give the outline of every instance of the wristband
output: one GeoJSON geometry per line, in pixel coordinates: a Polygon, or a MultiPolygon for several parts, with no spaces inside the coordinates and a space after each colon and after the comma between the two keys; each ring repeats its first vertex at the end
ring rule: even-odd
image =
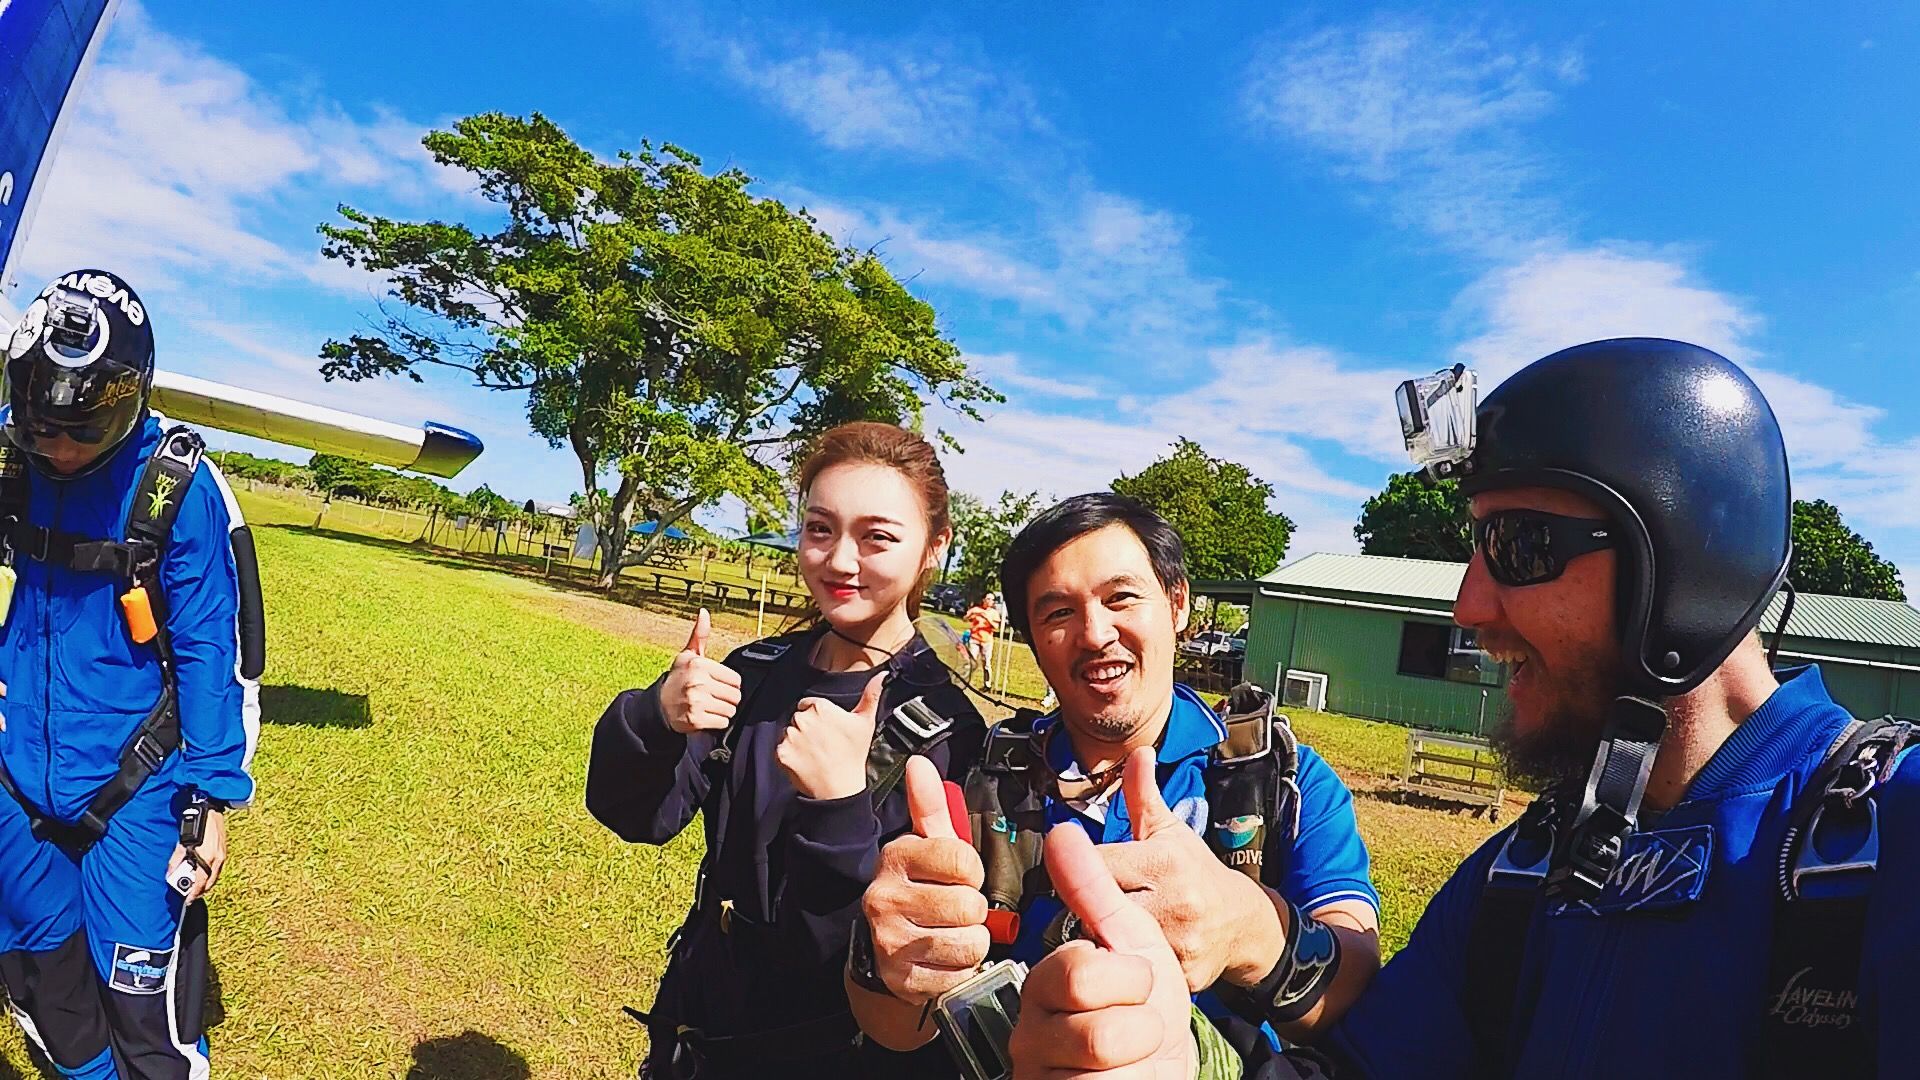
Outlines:
{"type": "Polygon", "coordinates": [[[1259,982],[1249,987],[1223,986],[1222,1000],[1250,1022],[1290,1023],[1301,1019],[1321,1001],[1337,972],[1340,960],[1340,941],[1331,928],[1305,915],[1291,902],[1285,900],[1288,925],[1286,942],[1273,969],[1259,982]]]}
{"type": "Polygon", "coordinates": [[[849,946],[847,970],[851,981],[857,986],[872,993],[891,998],[898,997],[878,974],[871,928],[865,916],[856,916],[853,923],[849,946]]]}

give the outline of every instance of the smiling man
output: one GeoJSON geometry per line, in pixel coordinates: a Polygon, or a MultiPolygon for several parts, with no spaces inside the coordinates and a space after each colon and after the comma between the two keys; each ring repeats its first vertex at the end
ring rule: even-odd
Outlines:
{"type": "MultiPolygon", "coordinates": [[[[1297,1039],[1325,1026],[1354,999],[1378,966],[1377,901],[1347,788],[1313,750],[1297,746],[1263,691],[1237,689],[1224,717],[1174,678],[1176,642],[1190,609],[1181,539],[1163,519],[1127,497],[1101,492],[1068,499],[1032,521],[1011,544],[1001,570],[1011,621],[1027,639],[1060,705],[1051,715],[1023,714],[998,726],[966,792],[978,847],[923,831],[888,844],[864,904],[867,926],[856,934],[849,989],[864,1030],[883,1044],[905,1049],[934,1037],[923,1004],[964,981],[984,959],[1008,957],[1033,964],[1079,931],[1038,870],[1041,834],[1069,822],[1091,835],[1117,882],[1154,917],[1169,941],[1196,1005],[1243,1055],[1270,1055],[1275,1033],[1297,1039]]],[[[1116,1066],[1125,1045],[1047,1039],[1035,1044],[1047,1070],[1096,1070],[1116,1066]]]]}
{"type": "Polygon", "coordinates": [[[1858,722],[1832,702],[1815,667],[1774,670],[1755,631],[1790,562],[1790,493],[1784,439],[1766,399],[1734,364],[1700,347],[1660,339],[1622,339],[1575,346],[1516,373],[1455,427],[1422,412],[1457,392],[1445,373],[1403,392],[1403,428],[1418,463],[1459,479],[1471,502],[1475,548],[1453,612],[1490,653],[1510,664],[1510,710],[1494,737],[1511,769],[1548,793],[1467,861],[1431,902],[1409,941],[1333,1033],[1340,1078],[1913,1076],[1902,1017],[1916,1013],[1920,938],[1911,906],[1920,887],[1920,772],[1903,753],[1915,733],[1905,722],[1858,722]]]}

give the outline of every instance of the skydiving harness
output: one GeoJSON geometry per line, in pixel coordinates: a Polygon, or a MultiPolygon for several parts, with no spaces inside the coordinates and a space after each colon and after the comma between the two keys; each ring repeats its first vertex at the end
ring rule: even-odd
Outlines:
{"type": "MultiPolygon", "coordinates": [[[[1850,722],[1830,747],[1789,810],[1788,827],[1778,855],[1779,874],[1761,1038],[1754,1060],[1760,1076],[1772,1080],[1821,1075],[1868,1079],[1876,1075],[1876,1019],[1861,1008],[1860,974],[1867,914],[1879,858],[1878,788],[1891,778],[1903,751],[1920,740],[1920,722],[1891,716],[1850,722]]],[[[1570,830],[1558,798],[1547,794],[1530,805],[1496,855],[1475,905],[1469,936],[1464,1001],[1483,1076],[1510,1076],[1516,1004],[1523,999],[1521,976],[1527,933],[1539,903],[1553,895],[1549,867],[1570,830]]]]}
{"type": "MultiPolygon", "coordinates": [[[[880,716],[866,762],[867,792],[876,811],[902,781],[908,759],[931,751],[979,716],[964,690],[955,685],[918,635],[886,666],[894,673],[881,693],[891,697],[895,686],[911,686],[923,690],[880,716]],[[919,664],[935,664],[941,678],[927,683],[911,683],[900,674],[919,664]]],[[[853,1046],[860,1033],[848,1010],[777,1028],[734,1035],[713,1035],[654,1013],[623,1006],[625,1013],[654,1030],[671,1027],[675,1043],[671,1058],[674,1077],[686,1080],[700,1075],[704,1064],[763,1062],[821,1057],[853,1046]]],[[[818,630],[754,642],[735,652],[728,663],[741,677],[739,716],[750,716],[756,696],[776,667],[783,662],[803,662],[818,634],[818,630]]],[[[701,919],[712,919],[723,936],[772,935],[773,926],[739,913],[733,899],[717,897],[708,886],[709,869],[718,855],[717,845],[703,856],[696,878],[694,901],[685,924],[667,942],[671,956],[686,928],[701,919]]],[[[735,724],[703,764],[716,788],[730,767],[740,726],[735,724]]],[[[726,829],[714,833],[724,841],[726,829]]]]}
{"type": "MultiPolygon", "coordinates": [[[[1042,860],[1046,800],[1075,798],[1077,788],[1100,786],[1064,780],[1049,764],[1048,745],[1063,729],[1059,723],[1034,731],[1043,714],[1024,709],[991,729],[980,763],[967,775],[964,786],[973,837],[985,870],[983,890],[989,902],[988,927],[997,946],[1009,946],[1019,935],[1019,915],[1028,900],[1053,894],[1042,860]]],[[[1267,851],[1288,852],[1299,825],[1298,746],[1285,716],[1273,710],[1271,696],[1253,684],[1242,684],[1224,701],[1226,736],[1211,749],[1203,773],[1210,827],[1204,838],[1220,862],[1260,883],[1267,851]]],[[[1042,938],[1049,949],[1058,946],[1077,932],[1075,921],[1064,909],[1042,938]]]]}
{"type": "Polygon", "coordinates": [[[35,839],[52,842],[77,859],[103,837],[110,820],[181,745],[176,665],[168,630],[159,570],[183,496],[205,451],[201,437],[183,425],[166,430],[141,474],[128,515],[126,540],[100,540],[32,525],[27,519],[30,486],[23,452],[0,439],[0,539],[8,572],[20,556],[84,573],[111,573],[128,586],[120,599],[134,642],[152,645],[163,675],[161,696],[122,748],[116,773],[97,790],[77,820],[70,823],[51,818],[29,801],[6,770],[0,766],[0,787],[23,808],[35,839]]]}

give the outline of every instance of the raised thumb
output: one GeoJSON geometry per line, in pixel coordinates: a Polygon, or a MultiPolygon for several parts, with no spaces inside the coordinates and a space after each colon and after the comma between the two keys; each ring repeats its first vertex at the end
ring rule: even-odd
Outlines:
{"type": "Polygon", "coordinates": [[[1141,747],[1132,752],[1124,763],[1122,790],[1134,840],[1144,840],[1170,825],[1185,825],[1167,806],[1159,790],[1156,772],[1156,755],[1153,747],[1141,747]]]}
{"type": "Polygon", "coordinates": [[[1075,823],[1068,822],[1050,829],[1045,840],[1045,865],[1056,894],[1101,944],[1112,950],[1139,954],[1170,947],[1158,923],[1148,912],[1127,899],[1087,833],[1075,823]]]}
{"type": "Polygon", "coordinates": [[[957,833],[949,814],[949,806],[938,769],[925,756],[915,755],[908,760],[904,778],[909,816],[916,835],[928,838],[957,838],[957,833]]]}
{"type": "Polygon", "coordinates": [[[876,721],[888,673],[884,669],[869,679],[853,712],[869,721],[876,721]]]}
{"type": "Polygon", "coordinates": [[[706,608],[700,608],[686,646],[686,650],[704,657],[711,626],[710,614],[706,608]]]}

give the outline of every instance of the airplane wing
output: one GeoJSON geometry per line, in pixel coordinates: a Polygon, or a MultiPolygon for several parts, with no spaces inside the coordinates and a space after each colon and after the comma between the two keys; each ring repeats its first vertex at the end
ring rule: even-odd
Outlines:
{"type": "MultiPolygon", "coordinates": [[[[112,21],[121,0],[0,0],[0,283],[12,284],[16,257],[21,250],[70,105],[112,21]]],[[[155,374],[151,407],[173,419],[450,479],[482,452],[481,440],[462,430],[434,423],[412,427],[161,370],[155,374]]],[[[0,295],[0,331],[10,330],[19,316],[0,295]]]]}

